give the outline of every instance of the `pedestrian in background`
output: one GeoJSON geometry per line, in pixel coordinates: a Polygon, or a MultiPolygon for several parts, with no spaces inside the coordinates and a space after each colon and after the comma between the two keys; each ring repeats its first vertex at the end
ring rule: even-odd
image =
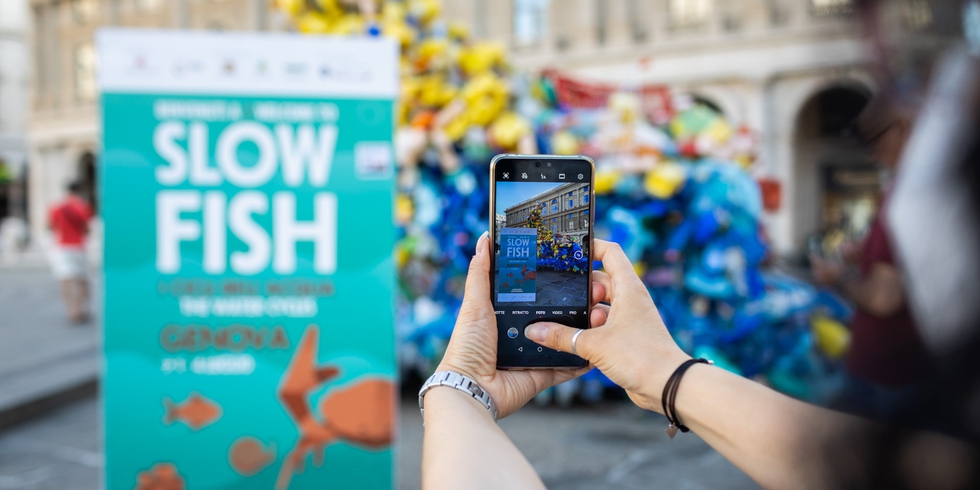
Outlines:
{"type": "MultiPolygon", "coordinates": [[[[852,340],[846,363],[848,378],[838,400],[831,403],[834,408],[862,415],[889,419],[891,407],[901,406],[899,398],[911,396],[916,384],[927,376],[930,368],[930,361],[908,306],[903,284],[903,273],[896,259],[889,230],[881,209],[885,208],[891,192],[892,175],[888,175],[888,185],[864,242],[856,252],[845,253],[842,260],[824,258],[814,255],[810,257],[814,281],[821,285],[834,288],[857,307],[851,327],[852,340]]],[[[886,94],[879,94],[871,100],[858,118],[858,129],[871,153],[870,158],[883,167],[888,174],[898,171],[898,163],[912,129],[913,115],[904,105],[886,94]]]]}
{"type": "Polygon", "coordinates": [[[55,204],[50,210],[48,218],[49,228],[53,231],[55,240],[50,256],[53,275],[60,283],[61,293],[71,322],[78,324],[87,322],[89,318],[88,304],[89,298],[88,267],[85,248],[89,231],[89,223],[94,214],[91,205],[81,196],[82,184],[76,181],[67,186],[68,195],[63,201],[55,204]]]}

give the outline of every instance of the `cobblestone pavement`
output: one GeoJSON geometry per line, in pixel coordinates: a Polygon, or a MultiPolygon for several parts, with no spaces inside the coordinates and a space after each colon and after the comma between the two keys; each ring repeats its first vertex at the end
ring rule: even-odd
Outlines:
{"type": "Polygon", "coordinates": [[[505,306],[559,306],[582,305],[586,303],[587,280],[585,274],[569,272],[560,272],[549,270],[539,270],[536,274],[536,302],[507,302],[505,306]]]}
{"type": "Polygon", "coordinates": [[[93,379],[98,374],[101,327],[101,277],[92,274],[92,321],[82,325],[73,325],[69,323],[60,295],[58,284],[46,267],[23,267],[19,268],[0,268],[0,360],[0,410],[26,399],[30,399],[93,379]]]}
{"type": "MultiPolygon", "coordinates": [[[[528,457],[549,488],[554,490],[715,489],[754,489],[759,487],[693,434],[681,434],[672,442],[666,438],[664,418],[642,411],[624,402],[594,407],[560,408],[529,406],[501,422],[501,426],[528,457]]],[[[90,398],[65,407],[44,417],[0,433],[0,489],[34,489],[86,490],[99,488],[104,459],[101,449],[98,401],[90,398]]],[[[400,412],[400,429],[397,449],[398,489],[419,489],[422,434],[421,420],[415,401],[403,400],[400,412]]]]}

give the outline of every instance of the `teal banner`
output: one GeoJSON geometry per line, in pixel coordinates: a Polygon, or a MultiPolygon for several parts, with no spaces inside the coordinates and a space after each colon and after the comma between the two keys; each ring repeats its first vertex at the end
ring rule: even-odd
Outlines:
{"type": "Polygon", "coordinates": [[[500,246],[498,262],[497,285],[497,302],[536,302],[537,232],[537,228],[500,228],[500,246]]]}
{"type": "Polygon", "coordinates": [[[105,222],[105,329],[104,400],[107,488],[259,489],[391,488],[394,482],[392,444],[396,428],[396,374],[393,317],[393,108],[397,77],[397,49],[392,42],[370,39],[299,38],[295,36],[112,30],[99,32],[104,138],[101,166],[102,212],[105,222]]]}

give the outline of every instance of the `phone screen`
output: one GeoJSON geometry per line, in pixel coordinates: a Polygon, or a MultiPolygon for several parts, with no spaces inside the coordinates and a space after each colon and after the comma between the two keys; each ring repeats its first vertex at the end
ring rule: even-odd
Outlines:
{"type": "Polygon", "coordinates": [[[524,327],[538,321],[552,321],[578,328],[588,328],[591,277],[592,219],[594,202],[592,161],[584,157],[544,156],[513,156],[501,155],[493,163],[491,224],[493,249],[492,298],[498,329],[498,368],[573,367],[584,365],[585,361],[576,356],[542,347],[524,336],[524,327]]]}

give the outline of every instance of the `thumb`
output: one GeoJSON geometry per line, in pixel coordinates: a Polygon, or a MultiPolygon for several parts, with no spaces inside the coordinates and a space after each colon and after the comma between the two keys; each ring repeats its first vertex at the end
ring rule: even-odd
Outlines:
{"type": "Polygon", "coordinates": [[[485,303],[489,303],[491,297],[490,286],[490,273],[489,269],[490,263],[488,250],[490,246],[488,236],[488,232],[484,232],[478,240],[475,254],[471,260],[467,277],[464,289],[464,296],[463,303],[465,308],[467,306],[472,307],[485,303]]]}
{"type": "MultiPolygon", "coordinates": [[[[539,322],[526,326],[524,335],[529,339],[544,346],[567,353],[573,353],[572,342],[573,337],[580,329],[549,322],[539,322]]],[[[575,352],[578,356],[588,360],[595,346],[590,340],[594,333],[587,328],[577,336],[575,352]]]]}

